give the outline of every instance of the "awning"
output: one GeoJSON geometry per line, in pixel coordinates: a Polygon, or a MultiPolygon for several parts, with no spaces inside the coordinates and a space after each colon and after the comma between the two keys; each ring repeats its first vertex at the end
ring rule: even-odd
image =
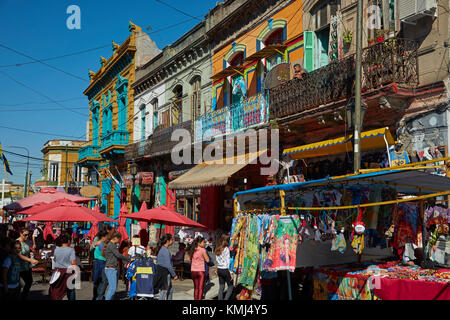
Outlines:
{"type": "Polygon", "coordinates": [[[270,57],[278,53],[279,54],[283,54],[287,47],[286,45],[269,45],[243,60],[245,62],[249,62],[258,61],[265,58],[270,57]]]}
{"type": "Polygon", "coordinates": [[[227,68],[212,76],[211,79],[214,81],[228,77],[233,75],[237,73],[243,75],[244,67],[242,66],[231,66],[227,68]]]}
{"type": "Polygon", "coordinates": [[[192,189],[213,186],[222,186],[227,184],[228,180],[231,176],[245,167],[249,164],[256,163],[256,158],[268,152],[265,149],[264,151],[252,153],[227,159],[223,159],[220,161],[210,161],[199,164],[183,175],[175,180],[169,183],[169,189],[192,189]]]}
{"type": "MultiPolygon", "coordinates": [[[[322,156],[339,154],[353,151],[352,138],[353,134],[348,137],[342,137],[335,139],[328,140],[306,145],[284,150],[283,152],[283,156],[288,155],[293,159],[303,159],[322,156]]],[[[386,144],[391,145],[396,144],[388,128],[382,128],[374,130],[361,133],[361,151],[380,148],[386,148],[386,144]]]]}

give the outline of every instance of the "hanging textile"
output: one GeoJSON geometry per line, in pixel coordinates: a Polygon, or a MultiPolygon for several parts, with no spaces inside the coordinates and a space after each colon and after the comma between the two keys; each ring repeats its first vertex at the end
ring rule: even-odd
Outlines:
{"type": "Polygon", "coordinates": [[[331,251],[338,251],[342,254],[345,252],[346,248],[346,241],[343,233],[339,233],[332,241],[331,251]]]}
{"type": "Polygon", "coordinates": [[[271,247],[270,247],[267,259],[263,264],[263,269],[267,271],[275,271],[288,270],[292,272],[295,271],[296,263],[296,255],[298,240],[298,233],[300,225],[300,218],[296,215],[285,217],[275,216],[275,219],[273,219],[270,227],[270,231],[271,247]]]}
{"type": "Polygon", "coordinates": [[[208,229],[215,230],[218,228],[218,223],[220,208],[219,203],[220,191],[220,187],[211,187],[201,188],[200,218],[199,222],[207,227],[208,229]]]}
{"type": "MultiPolygon", "coordinates": [[[[166,205],[169,210],[176,211],[176,197],[175,190],[174,190],[167,188],[166,203],[166,205]]],[[[165,232],[168,234],[174,235],[175,229],[175,227],[171,226],[166,226],[165,232]]]]}
{"type": "Polygon", "coordinates": [[[254,216],[248,219],[248,223],[246,233],[246,250],[245,248],[242,270],[239,280],[239,283],[249,290],[253,290],[256,279],[257,272],[258,268],[259,258],[258,233],[257,218],[258,217],[254,216]]]}

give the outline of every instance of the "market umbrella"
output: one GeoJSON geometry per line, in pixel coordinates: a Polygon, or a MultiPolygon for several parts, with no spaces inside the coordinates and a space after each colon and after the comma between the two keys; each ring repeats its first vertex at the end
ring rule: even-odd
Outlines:
{"type": "Polygon", "coordinates": [[[41,212],[58,206],[62,203],[73,202],[67,199],[59,199],[50,203],[40,202],[27,209],[18,212],[18,214],[26,215],[30,215],[30,216],[41,212]]]}
{"type": "Polygon", "coordinates": [[[116,221],[100,213],[98,213],[88,208],[83,207],[73,202],[64,202],[66,203],[61,203],[56,207],[43,211],[20,221],[33,221],[56,222],[99,222],[103,221],[110,222],[114,222],[116,221]]]}
{"type": "Polygon", "coordinates": [[[158,223],[166,225],[175,226],[183,226],[201,228],[207,229],[205,226],[194,221],[174,211],[170,210],[165,206],[160,207],[156,208],[142,212],[134,213],[127,215],[127,218],[139,221],[146,221],[152,223],[158,223]]]}
{"type": "Polygon", "coordinates": [[[119,215],[119,226],[117,231],[121,233],[122,236],[121,241],[122,242],[128,240],[129,238],[125,225],[126,223],[126,217],[128,213],[128,211],[126,203],[124,203],[121,208],[119,215]]]}
{"type": "MultiPolygon", "coordinates": [[[[86,236],[87,236],[88,239],[93,240],[98,233],[99,231],[98,226],[98,222],[96,221],[94,221],[89,231],[86,236]]],[[[101,213],[97,205],[96,205],[93,210],[95,212],[101,214],[101,213]]]]}
{"type": "Polygon", "coordinates": [[[61,192],[56,190],[52,188],[42,188],[39,192],[23,199],[3,207],[4,210],[17,212],[33,206],[38,203],[50,203],[60,199],[66,199],[78,203],[87,202],[95,200],[91,198],[86,198],[61,192]]]}
{"type": "MultiPolygon", "coordinates": [[[[142,229],[147,230],[148,226],[148,222],[144,221],[139,221],[139,225],[141,229],[142,231],[142,229]]],[[[145,201],[144,201],[139,212],[143,212],[148,210],[147,206],[145,201]]]]}

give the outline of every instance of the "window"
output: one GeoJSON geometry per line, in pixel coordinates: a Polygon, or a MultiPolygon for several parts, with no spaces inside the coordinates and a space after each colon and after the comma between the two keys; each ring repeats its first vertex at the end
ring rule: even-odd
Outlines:
{"type": "Polygon", "coordinates": [[[49,181],[56,182],[58,182],[59,174],[59,163],[50,163],[49,181]]]}
{"type": "Polygon", "coordinates": [[[193,116],[194,120],[195,119],[202,115],[201,114],[201,78],[199,77],[195,77],[191,83],[192,92],[191,101],[191,109],[193,116]]]}
{"type": "Polygon", "coordinates": [[[83,176],[83,168],[77,165],[78,164],[73,164],[72,171],[72,181],[75,182],[82,182],[84,181],[83,176]]]}
{"type": "Polygon", "coordinates": [[[159,103],[158,98],[154,98],[151,102],[151,104],[153,108],[153,131],[157,128],[158,124],[158,111],[159,103]]]}
{"type": "Polygon", "coordinates": [[[173,91],[174,95],[174,99],[172,103],[171,110],[171,121],[172,125],[176,125],[182,123],[182,105],[183,89],[181,85],[177,85],[173,91]]]}
{"type": "Polygon", "coordinates": [[[140,140],[143,141],[145,140],[146,130],[146,110],[145,105],[142,105],[140,108],[141,127],[141,129],[140,140]]]}

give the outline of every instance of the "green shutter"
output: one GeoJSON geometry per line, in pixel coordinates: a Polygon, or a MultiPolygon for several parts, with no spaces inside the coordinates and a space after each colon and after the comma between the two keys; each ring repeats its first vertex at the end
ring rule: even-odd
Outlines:
{"type": "Polygon", "coordinates": [[[313,71],[315,69],[314,66],[314,57],[315,45],[316,39],[315,32],[311,31],[304,31],[304,68],[309,72],[313,71]]]}

